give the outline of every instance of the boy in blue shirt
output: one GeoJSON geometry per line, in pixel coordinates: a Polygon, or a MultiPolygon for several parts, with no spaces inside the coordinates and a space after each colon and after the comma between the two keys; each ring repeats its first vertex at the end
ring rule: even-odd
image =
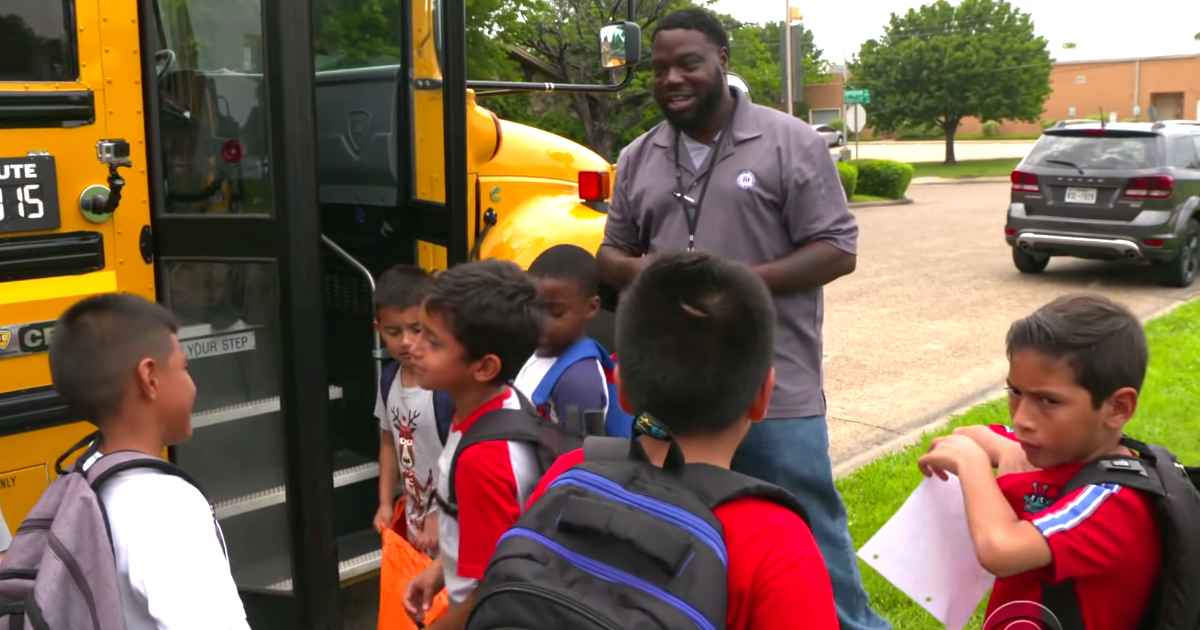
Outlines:
{"type": "Polygon", "coordinates": [[[597,264],[593,256],[576,245],[558,245],[548,249],[536,258],[528,270],[537,285],[539,299],[545,311],[538,348],[521,369],[514,383],[517,389],[530,398],[542,416],[558,424],[575,418],[584,419],[590,413],[608,419],[604,433],[627,436],[630,432],[629,419],[618,413],[610,413],[610,406],[619,404],[610,395],[612,361],[605,349],[586,334],[587,325],[596,315],[600,307],[597,264]]]}

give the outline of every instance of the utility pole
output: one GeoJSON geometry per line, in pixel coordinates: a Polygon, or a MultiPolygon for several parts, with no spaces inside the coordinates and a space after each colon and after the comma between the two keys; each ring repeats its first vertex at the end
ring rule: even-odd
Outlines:
{"type": "Polygon", "coordinates": [[[786,110],[789,116],[794,115],[793,108],[793,75],[791,25],[792,20],[790,0],[785,0],[785,19],[782,31],[782,34],[785,39],[785,92],[786,110]]]}

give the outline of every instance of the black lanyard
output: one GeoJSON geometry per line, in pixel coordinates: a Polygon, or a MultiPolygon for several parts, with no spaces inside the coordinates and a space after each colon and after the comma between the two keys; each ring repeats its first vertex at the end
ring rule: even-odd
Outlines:
{"type": "MultiPolygon", "coordinates": [[[[686,194],[682,181],[682,174],[679,157],[681,132],[675,127],[674,150],[674,157],[676,181],[676,189],[673,195],[679,201],[687,220],[689,233],[688,252],[695,250],[695,238],[700,214],[712,175],[717,165],[726,137],[730,135],[732,123],[739,101],[735,99],[729,118],[728,123],[722,131],[716,145],[706,161],[707,168],[703,169],[700,175],[703,179],[699,196],[694,199],[686,194]]],[[[694,180],[688,190],[696,184],[694,180]]]]}

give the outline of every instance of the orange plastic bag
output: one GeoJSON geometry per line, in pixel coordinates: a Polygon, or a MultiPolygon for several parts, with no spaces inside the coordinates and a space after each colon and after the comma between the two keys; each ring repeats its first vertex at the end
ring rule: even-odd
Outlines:
{"type": "MultiPolygon", "coordinates": [[[[433,562],[429,557],[414,548],[404,537],[389,528],[382,533],[382,550],[378,630],[416,630],[417,626],[408,615],[404,606],[404,599],[408,583],[433,562]]],[[[424,621],[426,627],[443,614],[448,606],[448,594],[443,590],[434,599],[424,621]]]]}

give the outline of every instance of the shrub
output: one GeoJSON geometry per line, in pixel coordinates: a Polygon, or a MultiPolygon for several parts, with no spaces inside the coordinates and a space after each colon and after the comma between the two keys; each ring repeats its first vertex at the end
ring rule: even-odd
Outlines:
{"type": "Polygon", "coordinates": [[[944,133],[939,129],[933,126],[927,124],[909,125],[905,124],[897,127],[894,134],[896,140],[923,140],[938,139],[944,137],[944,133]]]}
{"type": "Polygon", "coordinates": [[[828,123],[830,127],[840,132],[845,132],[845,123],[843,119],[837,118],[828,123]]]}
{"type": "Polygon", "coordinates": [[[851,199],[856,193],[859,177],[859,171],[858,167],[851,163],[839,161],[836,164],[843,189],[844,189],[847,199],[851,199]]]}
{"type": "Polygon", "coordinates": [[[995,138],[1000,135],[1001,127],[1000,123],[997,121],[987,121],[982,124],[982,135],[987,138],[995,138]]]}
{"type": "Polygon", "coordinates": [[[856,190],[857,194],[865,194],[884,197],[892,199],[903,199],[914,174],[914,168],[910,164],[887,160],[875,160],[865,159],[852,162],[857,167],[859,175],[856,190]]]}

